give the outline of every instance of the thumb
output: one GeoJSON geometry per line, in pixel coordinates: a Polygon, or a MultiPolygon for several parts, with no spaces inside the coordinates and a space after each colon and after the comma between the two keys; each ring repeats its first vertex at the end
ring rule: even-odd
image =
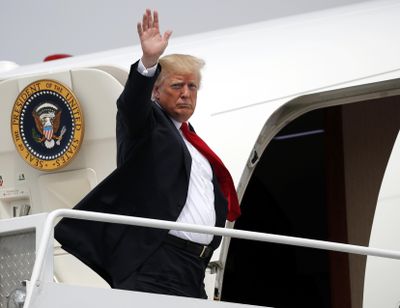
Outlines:
{"type": "Polygon", "coordinates": [[[172,31],[169,30],[165,32],[163,36],[163,40],[167,41],[167,43],[172,34],[172,31]]]}

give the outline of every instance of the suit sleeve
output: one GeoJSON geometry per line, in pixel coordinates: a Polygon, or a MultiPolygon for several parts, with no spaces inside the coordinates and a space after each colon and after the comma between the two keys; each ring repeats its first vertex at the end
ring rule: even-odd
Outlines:
{"type": "Polygon", "coordinates": [[[137,71],[138,62],[132,65],[132,66],[124,89],[117,101],[117,110],[118,108],[117,117],[118,123],[122,124],[124,130],[125,130],[129,137],[134,137],[143,133],[143,131],[149,129],[153,125],[151,99],[152,89],[161,69],[159,65],[154,76],[150,77],[144,76],[137,71]]]}

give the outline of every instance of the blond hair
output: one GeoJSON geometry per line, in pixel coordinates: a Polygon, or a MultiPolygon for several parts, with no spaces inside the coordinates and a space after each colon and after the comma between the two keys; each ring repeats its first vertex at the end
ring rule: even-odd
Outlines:
{"type": "Polygon", "coordinates": [[[200,71],[206,63],[201,59],[190,55],[182,54],[171,54],[163,57],[159,59],[159,63],[162,69],[156,81],[155,86],[159,86],[165,79],[168,75],[173,74],[196,74],[198,78],[200,87],[201,75],[200,71]]]}

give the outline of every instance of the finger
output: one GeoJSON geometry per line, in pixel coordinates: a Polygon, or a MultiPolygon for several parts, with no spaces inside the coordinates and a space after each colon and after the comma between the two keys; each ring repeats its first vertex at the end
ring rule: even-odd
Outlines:
{"type": "Polygon", "coordinates": [[[141,37],[143,32],[141,23],[139,21],[137,24],[137,31],[139,35],[139,37],[141,37]]]}
{"type": "Polygon", "coordinates": [[[142,25],[142,30],[145,31],[148,29],[148,18],[147,14],[143,14],[142,25]]]}
{"type": "Polygon", "coordinates": [[[148,23],[148,28],[152,28],[153,24],[153,20],[151,10],[147,9],[149,10],[146,10],[148,23]]]}
{"type": "Polygon", "coordinates": [[[157,29],[159,29],[159,23],[158,12],[155,10],[153,14],[154,14],[154,19],[153,26],[157,29]]]}

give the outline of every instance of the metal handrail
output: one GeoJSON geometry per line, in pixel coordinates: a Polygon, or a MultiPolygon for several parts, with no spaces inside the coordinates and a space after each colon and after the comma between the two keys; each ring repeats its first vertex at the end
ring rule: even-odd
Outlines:
{"type": "Polygon", "coordinates": [[[86,220],[149,227],[172,230],[177,230],[200,233],[210,234],[243,239],[282,244],[341,252],[374,256],[393,259],[400,259],[400,251],[391,250],[367,247],[358,245],[354,245],[295,237],[248,231],[230,229],[218,227],[212,227],[145,218],[95,212],[66,209],[59,209],[49,213],[46,220],[39,246],[30,282],[27,288],[27,294],[24,308],[28,308],[32,300],[32,295],[36,288],[40,288],[41,284],[40,279],[47,249],[50,241],[54,223],[57,218],[63,217],[86,220]]]}

